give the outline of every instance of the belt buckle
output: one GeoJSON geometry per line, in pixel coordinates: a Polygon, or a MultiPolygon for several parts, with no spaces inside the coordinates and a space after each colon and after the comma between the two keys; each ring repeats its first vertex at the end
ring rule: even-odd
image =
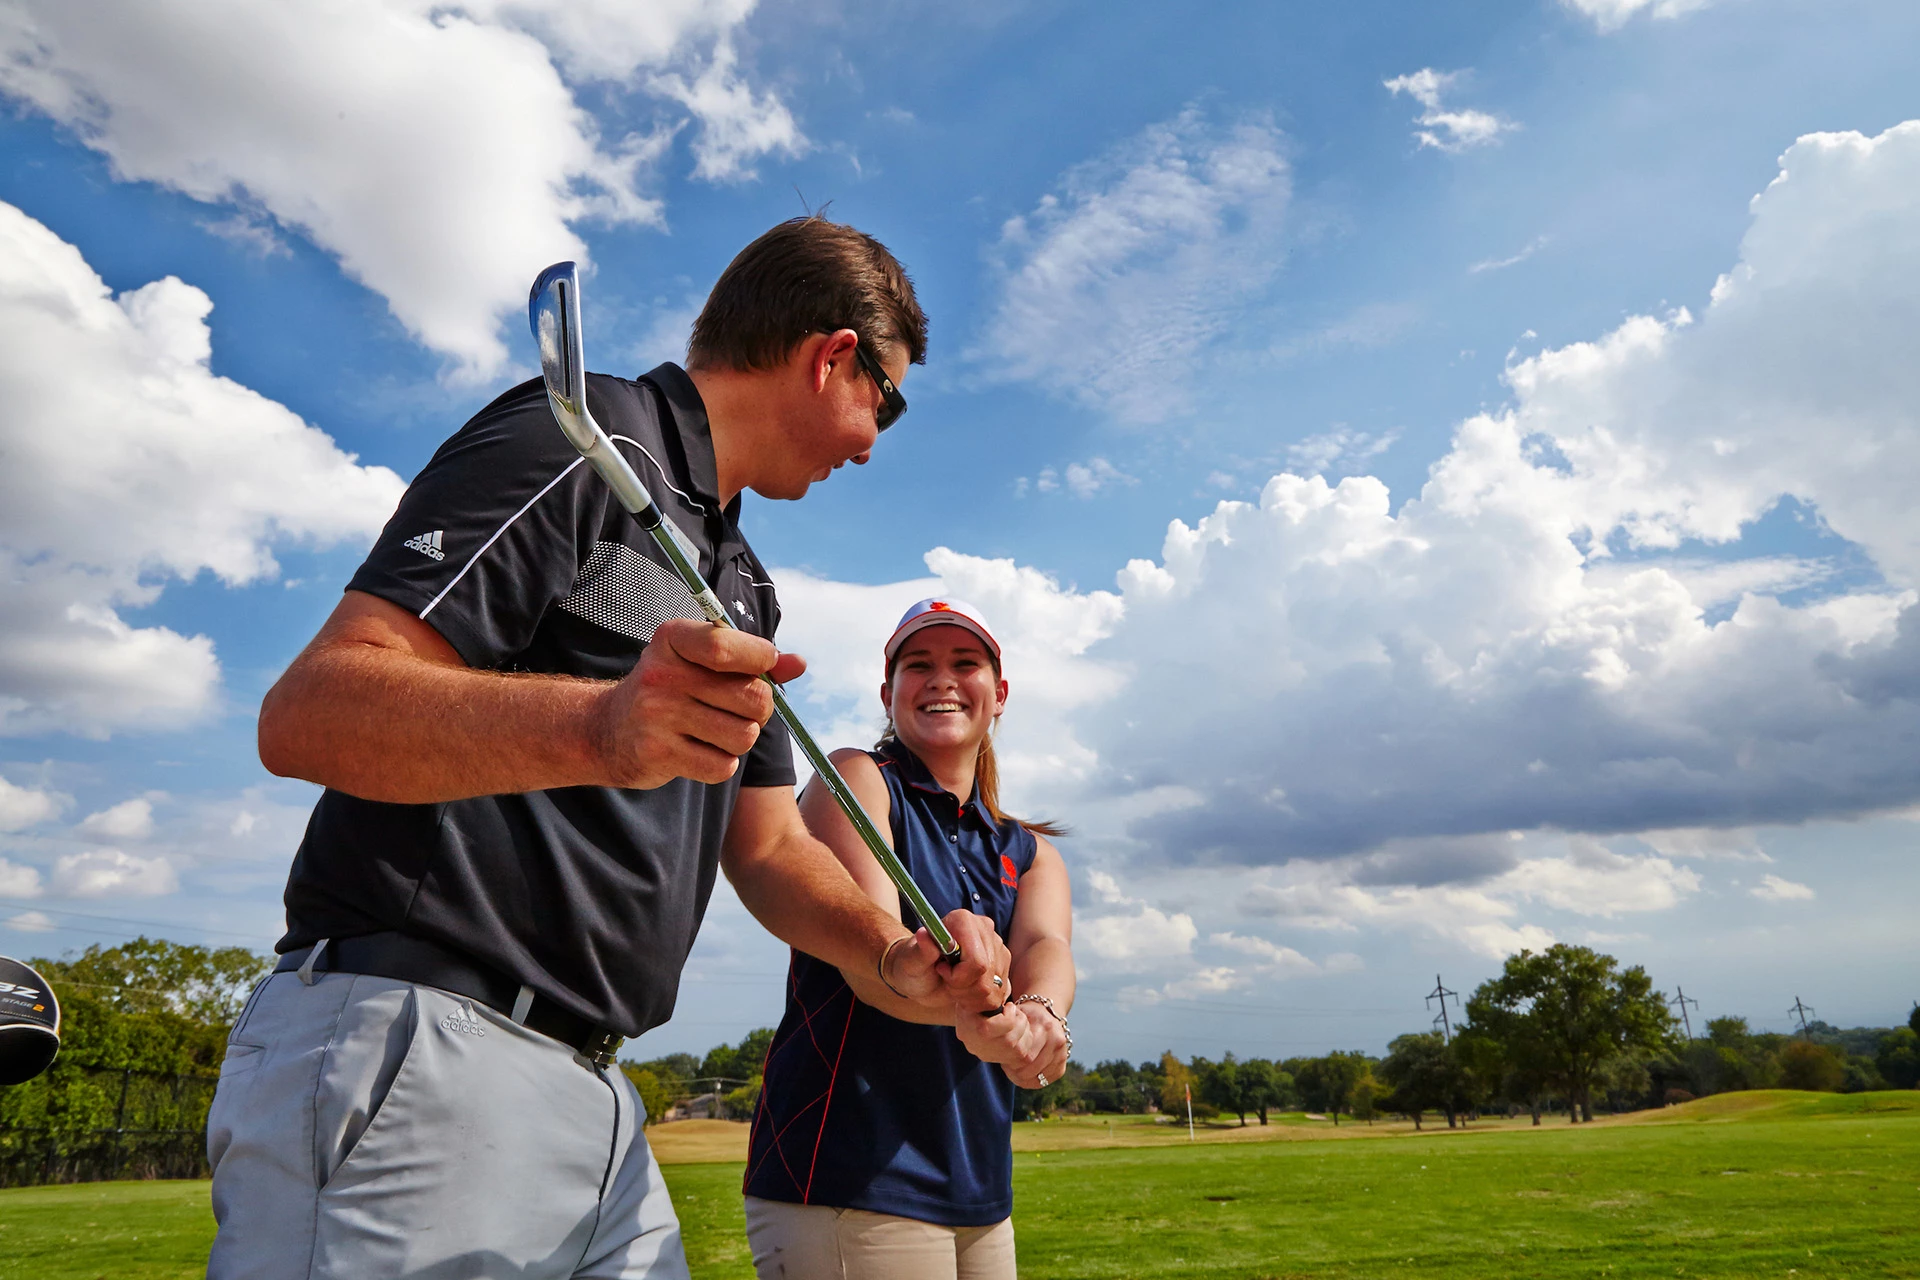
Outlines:
{"type": "Polygon", "coordinates": [[[624,1042],[624,1037],[609,1031],[602,1031],[589,1037],[580,1047],[580,1052],[596,1065],[609,1067],[616,1065],[617,1054],[624,1042]]]}

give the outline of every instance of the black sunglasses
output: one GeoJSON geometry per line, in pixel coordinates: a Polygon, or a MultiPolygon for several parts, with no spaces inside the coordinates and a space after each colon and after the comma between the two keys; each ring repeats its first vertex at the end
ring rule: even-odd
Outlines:
{"type": "Polygon", "coordinates": [[[907,402],[878,360],[869,353],[863,343],[857,343],[854,353],[859,364],[872,379],[882,395],[882,403],[876,410],[875,418],[877,431],[883,432],[896,422],[907,409],[907,402]]]}

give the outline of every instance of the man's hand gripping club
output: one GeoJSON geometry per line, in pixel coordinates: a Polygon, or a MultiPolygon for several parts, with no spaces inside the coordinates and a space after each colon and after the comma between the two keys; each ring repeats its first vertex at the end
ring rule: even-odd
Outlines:
{"type": "Polygon", "coordinates": [[[947,1011],[993,1021],[1007,998],[1007,976],[1011,968],[1011,953],[987,917],[959,908],[942,919],[961,951],[957,958],[947,959],[925,927],[891,942],[881,964],[881,979],[898,994],[933,1011],[947,1011]]]}
{"type": "Polygon", "coordinates": [[[738,767],[738,758],[750,751],[773,713],[772,691],[763,676],[783,683],[804,673],[807,663],[797,655],[780,653],[770,641],[744,631],[719,628],[700,619],[670,619],[660,625],[630,674],[606,689],[590,723],[594,747],[607,772],[604,785],[647,790],[681,777],[712,785],[727,781],[738,767]]]}

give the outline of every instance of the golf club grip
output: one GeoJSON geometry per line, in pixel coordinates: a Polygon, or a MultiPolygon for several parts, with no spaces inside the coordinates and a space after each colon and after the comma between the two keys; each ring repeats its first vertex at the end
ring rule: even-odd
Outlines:
{"type": "MultiPolygon", "coordinates": [[[[792,709],[780,687],[767,677],[777,712],[871,854],[911,906],[946,958],[958,957],[959,948],[935,910],[879,832],[837,770],[792,709]]],[[[735,629],[735,624],[703,578],[698,567],[686,557],[638,475],[596,424],[594,446],[582,455],[653,538],[711,624],[735,629]]]]}

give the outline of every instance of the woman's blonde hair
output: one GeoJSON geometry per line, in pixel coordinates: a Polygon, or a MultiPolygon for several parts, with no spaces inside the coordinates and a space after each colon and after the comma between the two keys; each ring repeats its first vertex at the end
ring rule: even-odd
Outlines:
{"type": "MultiPolygon", "coordinates": [[[[981,805],[996,824],[1010,820],[1039,835],[1062,837],[1068,835],[1071,829],[1066,824],[1049,820],[1030,821],[1011,817],[1001,809],[999,801],[999,775],[993,743],[992,729],[980,743],[975,762],[975,781],[981,805]]],[[[884,749],[898,741],[896,728],[890,710],[882,734],[874,749],[884,749]]],[[[989,650],[988,655],[996,680],[1001,677],[1000,657],[989,650]]],[[[887,663],[886,679],[889,684],[898,662],[898,655],[887,663]]]]}

